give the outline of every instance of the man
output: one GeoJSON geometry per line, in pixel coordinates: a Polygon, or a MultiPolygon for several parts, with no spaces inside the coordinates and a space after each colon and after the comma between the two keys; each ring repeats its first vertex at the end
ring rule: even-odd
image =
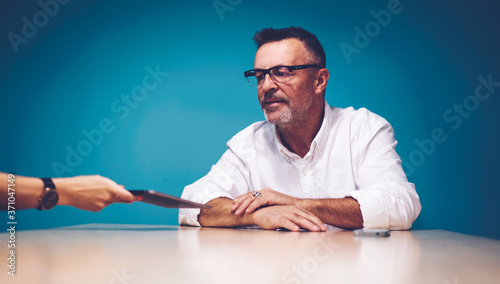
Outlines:
{"type": "Polygon", "coordinates": [[[257,87],[258,97],[267,122],[257,122],[235,135],[227,144],[228,149],[207,175],[183,190],[182,198],[211,205],[212,209],[180,209],[178,223],[197,226],[234,227],[256,225],[264,229],[274,229],[283,228],[294,231],[302,229],[313,231],[326,231],[326,224],[343,229],[370,228],[409,229],[422,209],[413,184],[408,182],[401,166],[401,161],[395,150],[396,143],[393,130],[387,121],[363,108],[356,111],[352,108],[341,109],[329,106],[325,100],[325,91],[329,77],[323,47],[314,35],[300,28],[291,27],[283,29],[265,29],[256,33],[254,39],[258,48],[255,58],[254,69],[244,73],[250,84],[257,87]]]}

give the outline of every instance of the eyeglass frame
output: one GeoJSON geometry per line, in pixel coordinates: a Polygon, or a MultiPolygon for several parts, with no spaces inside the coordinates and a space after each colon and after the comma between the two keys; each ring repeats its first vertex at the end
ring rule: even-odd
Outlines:
{"type": "Polygon", "coordinates": [[[287,82],[291,80],[291,72],[296,71],[294,70],[299,70],[316,67],[317,68],[322,69],[321,65],[315,64],[308,64],[306,65],[292,65],[294,66],[280,65],[276,66],[266,69],[252,69],[244,72],[244,75],[248,82],[250,86],[259,86],[263,84],[265,80],[266,79],[262,80],[262,83],[256,85],[252,85],[249,80],[248,77],[253,76],[255,76],[255,71],[259,71],[264,73],[264,79],[266,75],[269,75],[271,79],[273,79],[274,82],[279,83],[283,83],[287,82]],[[289,80],[281,82],[279,81],[275,81],[274,76],[273,74],[272,76],[271,70],[278,68],[282,68],[280,67],[286,67],[290,74],[289,80]],[[254,75],[249,75],[252,71],[254,75]]]}

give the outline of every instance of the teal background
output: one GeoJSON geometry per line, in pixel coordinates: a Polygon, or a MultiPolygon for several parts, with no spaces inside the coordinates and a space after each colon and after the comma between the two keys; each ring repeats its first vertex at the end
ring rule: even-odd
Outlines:
{"type": "MultiPolygon", "coordinates": [[[[11,32],[22,36],[23,16],[33,22],[33,16],[42,9],[36,1],[3,1],[0,10],[0,171],[32,176],[56,176],[52,162],[66,163],[67,146],[74,148],[86,138],[81,132],[97,128],[102,119],[109,118],[115,127],[82,161],[62,176],[101,174],[129,188],[151,188],[180,197],[183,187],[204,176],[224,151],[226,142],[237,132],[253,122],[263,119],[254,88],[248,86],[242,72],[252,68],[256,48],[252,40],[254,32],[266,27],[300,26],[316,34],[324,46],[331,75],[326,96],[329,104],[341,107],[364,107],[384,117],[393,125],[399,144],[397,150],[402,158],[410,181],[415,183],[424,209],[414,225],[414,229],[442,229],[500,239],[499,217],[498,162],[500,158],[499,117],[498,113],[500,86],[484,100],[454,130],[455,123],[443,120],[444,113],[475,93],[479,75],[500,82],[500,9],[497,1],[400,1],[402,10],[362,48],[347,61],[339,45],[343,42],[354,45],[355,27],[363,29],[373,18],[369,11],[386,9],[388,1],[223,1],[230,9],[219,15],[212,1],[72,1],[59,7],[59,11],[26,43],[20,44],[16,53],[7,36],[11,32]],[[112,108],[113,102],[142,84],[148,66],[169,74],[159,86],[148,92],[146,97],[122,119],[112,108]],[[435,128],[441,128],[448,138],[426,154],[418,156],[419,148],[414,140],[429,139],[435,128]]],[[[98,222],[121,223],[176,224],[178,211],[135,203],[110,205],[98,214],[62,206],[50,211],[24,210],[16,212],[20,230],[98,222]]]]}

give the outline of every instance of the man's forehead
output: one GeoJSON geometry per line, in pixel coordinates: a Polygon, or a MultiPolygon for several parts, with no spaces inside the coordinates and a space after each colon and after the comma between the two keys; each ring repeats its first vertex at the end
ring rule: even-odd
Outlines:
{"type": "Polygon", "coordinates": [[[306,52],[305,48],[303,44],[300,40],[292,38],[274,42],[270,42],[263,45],[258,49],[255,58],[255,62],[254,67],[260,69],[266,69],[274,66],[281,65],[289,65],[302,64],[306,56],[306,52]]]}

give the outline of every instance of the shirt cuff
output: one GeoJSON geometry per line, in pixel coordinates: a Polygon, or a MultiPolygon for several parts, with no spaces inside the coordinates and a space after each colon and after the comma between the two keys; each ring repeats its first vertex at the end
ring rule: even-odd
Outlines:
{"type": "Polygon", "coordinates": [[[349,192],[345,197],[351,197],[355,199],[359,204],[363,219],[363,227],[370,229],[388,229],[390,225],[389,219],[389,214],[387,209],[384,203],[377,202],[378,198],[375,192],[366,191],[361,191],[357,191],[349,192]]]}

